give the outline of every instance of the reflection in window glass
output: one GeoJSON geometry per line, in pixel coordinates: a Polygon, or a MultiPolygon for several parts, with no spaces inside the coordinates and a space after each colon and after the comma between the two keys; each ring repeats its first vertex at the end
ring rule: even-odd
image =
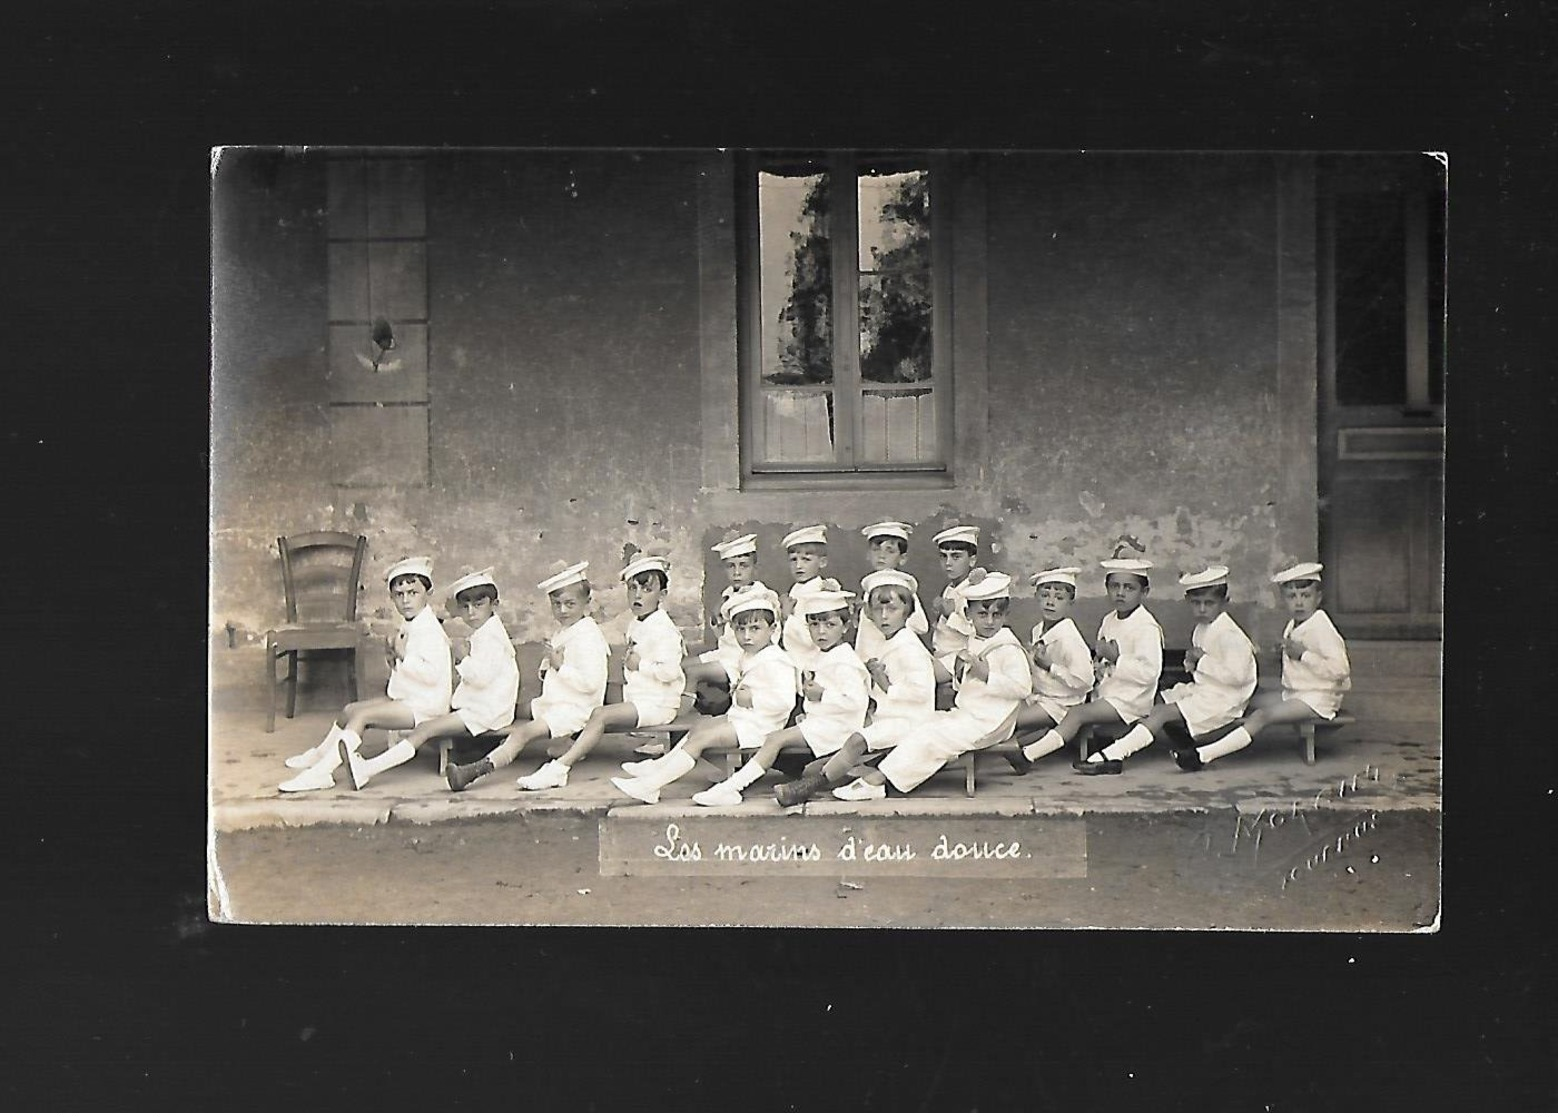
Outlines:
{"type": "MultiPolygon", "coordinates": [[[[910,383],[929,380],[932,375],[932,306],[929,174],[922,170],[893,173],[864,173],[858,176],[860,373],[863,381],[878,383],[910,383]]],[[[895,455],[895,461],[915,457],[913,453],[895,455]]]]}
{"type": "Polygon", "coordinates": [[[770,461],[789,464],[827,462],[834,457],[833,422],[833,400],[831,391],[808,391],[777,389],[763,392],[762,414],[763,436],[767,457],[770,461]]]}
{"type": "Polygon", "coordinates": [[[760,284],[762,382],[777,385],[824,384],[833,383],[831,294],[832,282],[832,254],[828,213],[828,176],[826,172],[784,174],[765,171],[758,174],[761,275],[760,284]]]}

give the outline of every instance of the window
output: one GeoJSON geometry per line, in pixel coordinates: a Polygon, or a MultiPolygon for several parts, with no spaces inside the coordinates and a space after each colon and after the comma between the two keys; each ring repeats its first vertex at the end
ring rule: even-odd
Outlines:
{"type": "Polygon", "coordinates": [[[943,243],[945,205],[936,160],[830,153],[813,156],[750,157],[741,169],[740,242],[742,464],[744,476],[907,472],[946,473],[951,454],[950,287],[943,243]]]}

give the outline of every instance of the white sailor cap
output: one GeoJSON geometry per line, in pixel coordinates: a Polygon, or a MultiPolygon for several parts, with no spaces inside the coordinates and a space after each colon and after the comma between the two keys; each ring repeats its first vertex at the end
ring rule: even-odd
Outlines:
{"type": "Polygon", "coordinates": [[[1113,558],[1106,560],[1102,560],[1099,565],[1108,572],[1142,574],[1153,568],[1153,563],[1143,559],[1121,558],[1113,558]]]}
{"type": "Polygon", "coordinates": [[[728,538],[710,548],[714,552],[719,555],[722,560],[757,553],[756,534],[745,534],[732,538],[728,538]]]}
{"type": "Polygon", "coordinates": [[[1214,587],[1220,585],[1227,586],[1229,578],[1229,570],[1226,566],[1211,564],[1201,571],[1182,575],[1179,579],[1179,585],[1188,590],[1214,587]]]}
{"type": "Polygon", "coordinates": [[[782,546],[786,549],[803,544],[819,544],[826,545],[826,525],[814,525],[795,530],[786,535],[782,541],[782,546]]]}
{"type": "Polygon", "coordinates": [[[803,596],[797,604],[803,615],[809,616],[825,612],[848,608],[855,595],[849,591],[839,590],[819,590],[803,596]]]}
{"type": "Polygon", "coordinates": [[[668,556],[660,552],[641,551],[620,571],[619,576],[623,582],[627,582],[640,573],[657,570],[668,575],[670,563],[668,556]]]}
{"type": "Polygon", "coordinates": [[[398,578],[405,575],[419,575],[432,581],[432,558],[424,556],[405,558],[391,566],[386,575],[386,583],[392,583],[398,578]]]}
{"type": "Polygon", "coordinates": [[[913,575],[901,570],[888,569],[874,571],[866,575],[862,580],[862,589],[864,594],[868,595],[875,589],[882,586],[903,586],[912,594],[918,592],[918,581],[913,575]]]}
{"type": "Polygon", "coordinates": [[[912,525],[899,521],[884,521],[861,528],[861,534],[868,539],[886,536],[900,539],[906,542],[913,531],[912,525]]]}
{"type": "Polygon", "coordinates": [[[936,534],[933,538],[933,543],[939,547],[951,543],[964,543],[977,548],[979,541],[980,530],[977,526],[967,525],[958,525],[944,530],[936,534]]]}
{"type": "Polygon", "coordinates": [[[563,567],[560,563],[553,565],[561,568],[538,584],[537,588],[548,594],[570,585],[586,581],[585,571],[589,565],[587,561],[563,567]]]}
{"type": "Polygon", "coordinates": [[[758,586],[750,586],[732,596],[723,604],[722,611],[727,620],[733,620],[737,614],[756,609],[762,609],[771,612],[777,621],[781,611],[778,596],[772,590],[758,586]]]}
{"type": "Polygon", "coordinates": [[[1030,578],[1030,583],[1036,587],[1048,583],[1058,583],[1077,588],[1077,575],[1081,573],[1081,568],[1068,566],[1056,568],[1039,572],[1030,578]]]}
{"type": "Polygon", "coordinates": [[[1287,582],[1299,580],[1320,580],[1323,564],[1316,562],[1303,562],[1292,566],[1278,572],[1271,577],[1271,582],[1279,585],[1287,582]]]}
{"type": "Polygon", "coordinates": [[[978,582],[970,585],[961,591],[966,600],[986,600],[1010,597],[1011,587],[1011,579],[1009,575],[996,571],[990,571],[978,582]]]}
{"type": "Polygon", "coordinates": [[[479,586],[488,585],[492,586],[495,594],[498,588],[494,576],[494,567],[490,567],[463,575],[449,586],[445,594],[450,597],[456,597],[465,590],[479,586]]]}

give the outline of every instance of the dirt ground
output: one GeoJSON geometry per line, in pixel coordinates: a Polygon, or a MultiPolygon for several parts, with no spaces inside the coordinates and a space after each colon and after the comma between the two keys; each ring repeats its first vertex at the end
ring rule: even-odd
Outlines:
{"type": "Polygon", "coordinates": [[[967,879],[863,875],[760,877],[601,876],[598,868],[598,819],[571,815],[523,815],[439,824],[273,828],[218,835],[219,856],[231,912],[237,921],[291,923],[677,925],[695,913],[698,924],[845,927],[1135,927],[1317,929],[1406,931],[1433,923],[1437,910],[1438,816],[1424,811],[1382,811],[1376,816],[1338,811],[1322,817],[1297,842],[1268,842],[1262,855],[1253,852],[1248,824],[1238,849],[1224,817],[1187,814],[1113,816],[1088,820],[1086,877],[1078,879],[967,879]],[[1336,854],[1334,836],[1346,839],[1336,854]]]}

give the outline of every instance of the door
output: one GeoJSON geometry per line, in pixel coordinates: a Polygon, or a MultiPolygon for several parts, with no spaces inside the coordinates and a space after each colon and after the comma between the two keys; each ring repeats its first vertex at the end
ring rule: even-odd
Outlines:
{"type": "Polygon", "coordinates": [[[1334,156],[1320,161],[1318,186],[1319,250],[1319,458],[1321,559],[1326,565],[1326,608],[1351,639],[1438,639],[1442,632],[1445,174],[1440,161],[1416,154],[1395,156],[1334,156]]]}

